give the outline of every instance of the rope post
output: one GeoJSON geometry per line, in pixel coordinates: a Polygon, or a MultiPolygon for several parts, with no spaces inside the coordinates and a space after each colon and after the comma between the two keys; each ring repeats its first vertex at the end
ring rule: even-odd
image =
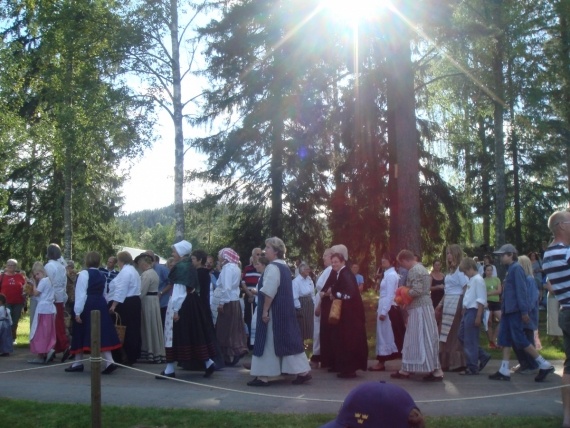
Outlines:
{"type": "Polygon", "coordinates": [[[91,400],[92,428],[101,428],[101,365],[100,342],[100,311],[94,309],[91,313],[91,400]]]}

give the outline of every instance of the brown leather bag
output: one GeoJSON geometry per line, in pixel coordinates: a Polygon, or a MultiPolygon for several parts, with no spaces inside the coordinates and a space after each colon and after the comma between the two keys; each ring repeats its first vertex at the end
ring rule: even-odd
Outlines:
{"type": "Polygon", "coordinates": [[[339,323],[341,317],[342,309],[342,300],[340,299],[336,299],[332,301],[332,303],[328,320],[329,324],[335,325],[339,323]]]}

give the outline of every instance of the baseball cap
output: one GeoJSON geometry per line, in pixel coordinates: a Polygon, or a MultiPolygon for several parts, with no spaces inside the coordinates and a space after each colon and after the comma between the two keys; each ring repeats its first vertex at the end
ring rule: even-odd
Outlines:
{"type": "Polygon", "coordinates": [[[408,419],[411,411],[417,407],[409,393],[397,385],[383,382],[366,382],[353,389],[345,399],[336,419],[322,426],[321,428],[376,428],[380,427],[405,428],[409,427],[408,419]]]}
{"type": "Polygon", "coordinates": [[[494,254],[500,255],[506,253],[511,253],[518,254],[518,252],[515,247],[511,244],[504,244],[500,249],[494,252],[494,254]]]}

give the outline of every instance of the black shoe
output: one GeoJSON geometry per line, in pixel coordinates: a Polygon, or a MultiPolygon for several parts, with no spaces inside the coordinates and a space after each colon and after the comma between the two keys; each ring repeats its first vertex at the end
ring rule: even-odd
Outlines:
{"type": "Polygon", "coordinates": [[[297,375],[296,380],[295,378],[292,382],[293,385],[300,385],[312,379],[312,377],[310,373],[305,374],[307,375],[297,375]]]}
{"type": "Polygon", "coordinates": [[[84,367],[83,365],[80,365],[76,366],[71,366],[64,369],[65,372],[82,372],[84,371],[84,367]]]}
{"type": "Polygon", "coordinates": [[[552,365],[550,368],[546,369],[539,369],[539,373],[536,375],[535,380],[537,382],[542,382],[546,378],[548,374],[553,373],[554,373],[555,369],[552,365]]]}
{"type": "Polygon", "coordinates": [[[264,382],[262,381],[256,377],[255,379],[247,383],[248,386],[265,387],[269,386],[271,384],[268,382],[264,382]]]}
{"type": "Polygon", "coordinates": [[[206,378],[212,377],[211,376],[215,370],[216,367],[214,363],[213,363],[207,368],[206,368],[204,376],[206,378]]]}
{"type": "Polygon", "coordinates": [[[70,354],[70,348],[68,347],[64,352],[62,356],[61,361],[63,363],[69,358],[70,354]]]}
{"type": "Polygon", "coordinates": [[[493,374],[488,376],[489,379],[494,380],[510,381],[510,376],[503,375],[500,371],[497,371],[497,372],[493,374]]]}
{"type": "Polygon", "coordinates": [[[163,371],[157,376],[155,376],[155,379],[161,380],[165,380],[167,378],[175,378],[175,372],[168,374],[167,374],[163,371]]]}
{"type": "Polygon", "coordinates": [[[110,374],[115,371],[118,367],[116,364],[112,363],[104,369],[101,373],[105,375],[106,375],[110,374]]]}
{"type": "Polygon", "coordinates": [[[486,356],[480,360],[479,365],[479,372],[483,370],[491,359],[491,355],[488,355],[486,356]]]}

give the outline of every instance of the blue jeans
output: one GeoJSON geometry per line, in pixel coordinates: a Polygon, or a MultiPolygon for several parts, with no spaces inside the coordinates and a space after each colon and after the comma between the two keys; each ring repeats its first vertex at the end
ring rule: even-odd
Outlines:
{"type": "Polygon", "coordinates": [[[466,359],[467,369],[474,373],[479,373],[479,361],[486,359],[491,356],[479,346],[479,340],[480,326],[475,326],[474,324],[477,313],[477,309],[466,309],[464,313],[459,327],[458,338],[463,345],[465,357],[466,359]]]}

